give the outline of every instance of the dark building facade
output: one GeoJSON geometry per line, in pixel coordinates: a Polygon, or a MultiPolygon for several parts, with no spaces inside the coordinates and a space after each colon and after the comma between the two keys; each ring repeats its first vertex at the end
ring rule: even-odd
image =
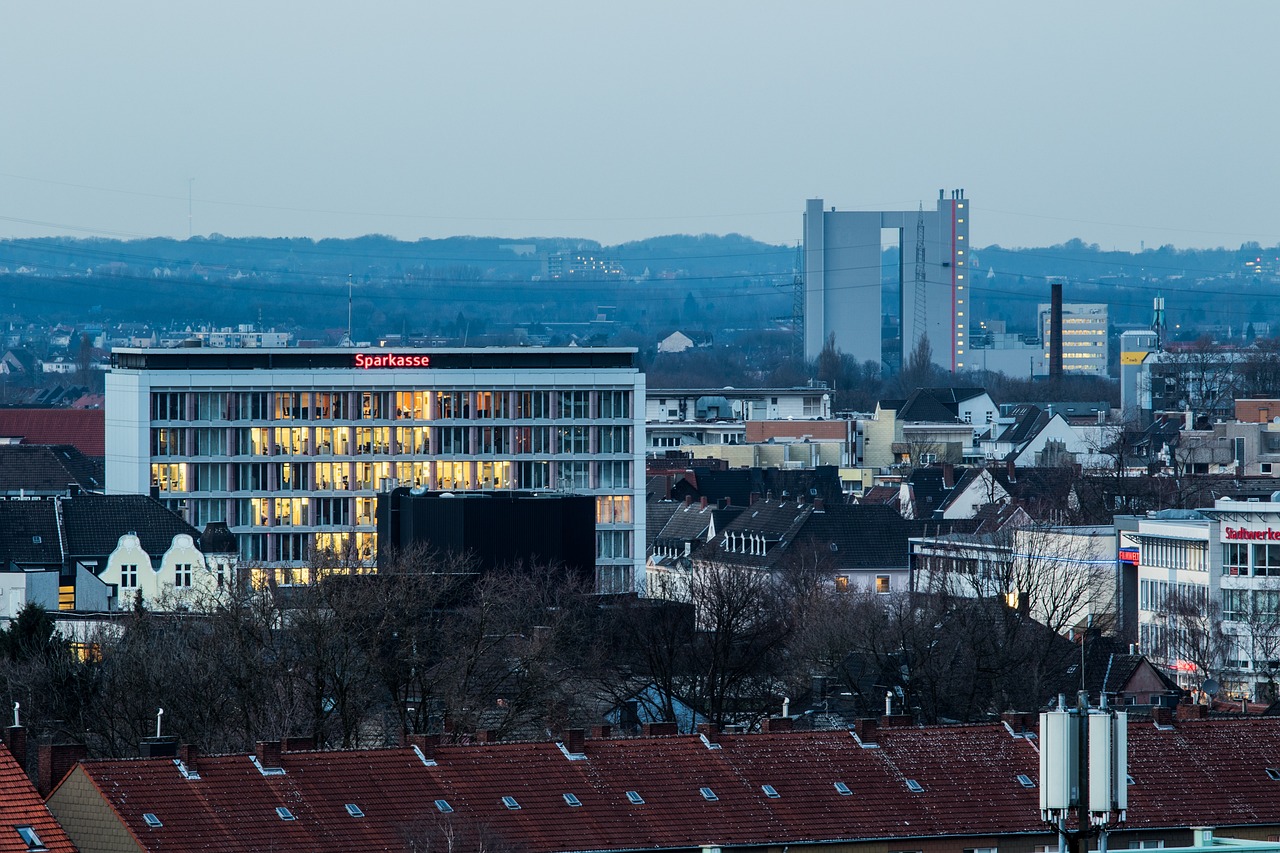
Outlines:
{"type": "Polygon", "coordinates": [[[378,502],[377,518],[379,541],[383,543],[379,553],[379,570],[396,553],[418,547],[473,556],[480,571],[488,571],[519,563],[561,566],[590,584],[596,559],[595,498],[588,496],[523,491],[495,493],[420,492],[406,488],[396,488],[378,502]]]}

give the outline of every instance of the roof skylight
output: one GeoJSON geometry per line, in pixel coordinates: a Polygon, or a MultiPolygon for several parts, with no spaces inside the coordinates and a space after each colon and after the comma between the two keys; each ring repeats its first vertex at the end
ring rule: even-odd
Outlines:
{"type": "Polygon", "coordinates": [[[1019,783],[1025,788],[1035,788],[1035,783],[1027,774],[1018,774],[1016,778],[1019,783]]]}
{"type": "Polygon", "coordinates": [[[519,810],[521,807],[517,800],[511,796],[502,796],[502,802],[506,808],[513,810],[519,810]]]}
{"type": "Polygon", "coordinates": [[[141,816],[148,827],[158,828],[163,825],[161,821],[155,813],[145,813],[141,816]]]}
{"type": "Polygon", "coordinates": [[[780,798],[780,795],[773,785],[763,784],[761,787],[764,794],[769,798],[780,798]]]}
{"type": "Polygon", "coordinates": [[[646,802],[639,793],[635,791],[627,791],[626,795],[630,803],[635,804],[643,804],[646,802]]]}
{"type": "Polygon", "coordinates": [[[571,807],[578,807],[582,805],[582,803],[576,795],[572,793],[564,793],[563,797],[567,805],[571,807]]]}
{"type": "Polygon", "coordinates": [[[906,785],[910,791],[918,793],[925,790],[923,786],[917,780],[911,779],[906,779],[906,785]]]}
{"type": "Polygon", "coordinates": [[[454,810],[447,800],[442,799],[438,799],[434,801],[439,812],[444,813],[452,813],[454,810]]]}
{"type": "Polygon", "coordinates": [[[29,825],[17,825],[15,829],[24,843],[26,844],[29,850],[42,850],[46,849],[34,828],[29,825]]]}
{"type": "Polygon", "coordinates": [[[1274,781],[1280,781],[1280,769],[1274,768],[1267,768],[1266,772],[1269,778],[1274,781]]]}
{"type": "Polygon", "coordinates": [[[853,793],[846,783],[838,781],[834,783],[835,790],[841,795],[845,796],[849,796],[853,793]]]}
{"type": "Polygon", "coordinates": [[[710,787],[701,787],[699,790],[704,799],[711,802],[718,801],[718,797],[710,787]]]}
{"type": "Polygon", "coordinates": [[[345,806],[347,812],[351,817],[360,818],[364,817],[365,815],[361,808],[356,804],[347,803],[345,806]]]}
{"type": "Polygon", "coordinates": [[[276,812],[281,820],[289,821],[296,820],[295,815],[286,807],[281,806],[276,808],[276,812]]]}

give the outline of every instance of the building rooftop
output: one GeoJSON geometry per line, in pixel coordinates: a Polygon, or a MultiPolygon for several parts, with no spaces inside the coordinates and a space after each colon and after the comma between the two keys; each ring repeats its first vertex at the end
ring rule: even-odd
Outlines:
{"type": "MultiPolygon", "coordinates": [[[[1037,786],[1025,787],[1016,777],[1038,778],[1038,751],[1019,724],[862,728],[860,740],[846,730],[713,736],[713,745],[696,735],[622,739],[586,739],[579,744],[519,743],[323,752],[284,752],[256,764],[249,755],[197,756],[180,767],[171,759],[89,761],[75,768],[48,800],[55,815],[86,781],[148,850],[309,851],[324,849],[397,850],[423,848],[446,826],[461,834],[483,829],[512,847],[532,852],[690,849],[705,845],[732,846],[1048,833],[1040,820],[1037,786]]],[[[1280,825],[1280,783],[1268,774],[1280,746],[1280,719],[1194,720],[1158,727],[1146,720],[1129,723],[1129,829],[1280,825]]]]}

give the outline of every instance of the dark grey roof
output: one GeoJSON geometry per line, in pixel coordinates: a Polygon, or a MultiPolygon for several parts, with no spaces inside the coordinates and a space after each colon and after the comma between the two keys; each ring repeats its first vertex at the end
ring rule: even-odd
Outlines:
{"type": "Polygon", "coordinates": [[[999,436],[997,440],[1001,442],[1008,442],[1020,446],[1036,436],[1052,418],[1053,416],[1033,404],[1020,404],[1011,411],[1011,415],[1014,419],[1014,423],[1010,424],[999,436]]]}
{"type": "Polygon", "coordinates": [[[197,540],[201,532],[166,508],[157,500],[145,495],[103,495],[84,494],[61,500],[68,552],[73,555],[106,555],[115,549],[121,536],[130,532],[137,533],[143,550],[153,557],[158,557],[168,550],[175,535],[186,534],[197,540]]]}
{"type": "Polygon", "coordinates": [[[714,505],[703,506],[698,503],[682,504],[676,504],[676,509],[657,536],[655,541],[705,541],[707,531],[713,520],[714,505]]]}
{"type": "Polygon", "coordinates": [[[933,394],[931,389],[917,389],[897,411],[897,419],[902,421],[936,423],[945,423],[958,422],[957,405],[944,399],[940,399],[933,394]]]}
{"type": "Polygon", "coordinates": [[[666,524],[681,504],[671,500],[651,500],[646,503],[646,544],[651,546],[666,524]]]}
{"type": "Polygon", "coordinates": [[[12,563],[69,567],[76,558],[103,557],[115,550],[122,535],[131,532],[137,533],[144,550],[156,560],[168,550],[175,535],[184,533],[196,539],[201,533],[149,496],[80,494],[75,496],[49,497],[32,500],[0,499],[0,565],[7,567],[12,563]]]}
{"type": "Polygon", "coordinates": [[[104,486],[103,463],[87,458],[79,449],[69,445],[0,444],[0,493],[15,494],[21,491],[31,494],[50,494],[65,493],[71,485],[90,490],[101,490],[104,486]]]}
{"type": "Polygon", "coordinates": [[[56,517],[50,500],[0,500],[0,569],[8,569],[11,563],[30,566],[39,565],[54,567],[62,566],[63,558],[56,517]]]}
{"type": "Polygon", "coordinates": [[[890,505],[826,505],[820,510],[810,503],[799,504],[793,501],[762,501],[750,507],[717,533],[716,539],[698,552],[698,558],[771,569],[777,566],[791,547],[812,548],[831,560],[835,570],[904,569],[908,566],[909,538],[946,532],[973,529],[973,522],[941,522],[905,519],[890,505]],[[764,555],[721,552],[722,534],[734,532],[762,536],[769,545],[764,555]]]}

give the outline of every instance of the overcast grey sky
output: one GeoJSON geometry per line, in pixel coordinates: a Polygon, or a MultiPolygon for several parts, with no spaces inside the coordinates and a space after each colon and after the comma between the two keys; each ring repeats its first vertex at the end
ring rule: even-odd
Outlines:
{"type": "Polygon", "coordinates": [[[795,242],[807,196],[844,209],[913,208],[959,186],[971,197],[974,245],[1041,246],[1078,236],[1106,247],[1209,246],[1280,242],[1277,150],[1280,3],[1098,2],[560,2],[171,2],[13,2],[0,7],[0,235],[187,236],[190,189],[195,234],[338,236],[384,233],[408,239],[456,235],[579,236],[611,243],[676,232],[742,233],[771,242],[795,242]]]}

